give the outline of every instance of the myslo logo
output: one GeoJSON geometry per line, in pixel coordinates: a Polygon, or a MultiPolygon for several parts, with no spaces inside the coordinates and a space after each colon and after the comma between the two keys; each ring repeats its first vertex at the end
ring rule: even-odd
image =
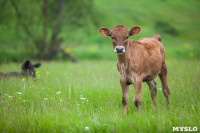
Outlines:
{"type": "Polygon", "coordinates": [[[198,131],[198,128],[196,127],[173,127],[172,131],[198,131]]]}

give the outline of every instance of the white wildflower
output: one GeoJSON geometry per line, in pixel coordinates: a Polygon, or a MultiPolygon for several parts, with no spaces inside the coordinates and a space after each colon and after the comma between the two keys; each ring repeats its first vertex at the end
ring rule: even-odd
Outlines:
{"type": "Polygon", "coordinates": [[[158,90],[162,90],[162,88],[158,88],[158,90]]]}
{"type": "Polygon", "coordinates": [[[13,96],[9,96],[9,98],[15,97],[13,96]]]}
{"type": "Polygon", "coordinates": [[[87,98],[80,98],[81,100],[85,100],[87,98]]]}
{"type": "Polygon", "coordinates": [[[85,127],[85,130],[88,131],[89,129],[89,127],[85,127]]]}
{"type": "Polygon", "coordinates": [[[15,92],[18,94],[22,94],[22,92],[15,92]]]}
{"type": "Polygon", "coordinates": [[[48,100],[48,98],[44,98],[44,100],[48,100]]]}
{"type": "Polygon", "coordinates": [[[60,91],[55,92],[59,95],[60,93],[61,95],[61,91],[60,91]]]}

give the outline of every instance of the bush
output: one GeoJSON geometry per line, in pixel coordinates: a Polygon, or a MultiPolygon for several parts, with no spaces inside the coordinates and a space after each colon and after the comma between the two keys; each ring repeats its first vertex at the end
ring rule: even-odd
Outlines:
{"type": "Polygon", "coordinates": [[[155,24],[155,30],[158,30],[160,32],[174,36],[179,36],[180,35],[176,28],[171,25],[167,22],[157,21],[155,24]]]}

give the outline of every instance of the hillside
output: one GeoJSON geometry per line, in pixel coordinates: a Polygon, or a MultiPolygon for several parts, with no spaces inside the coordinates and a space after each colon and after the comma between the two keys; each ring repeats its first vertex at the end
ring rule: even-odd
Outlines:
{"type": "MultiPolygon", "coordinates": [[[[140,26],[142,29],[141,33],[137,36],[130,38],[136,40],[142,37],[150,37],[157,33],[161,35],[163,43],[166,49],[167,57],[174,58],[200,58],[200,49],[198,46],[200,42],[199,36],[200,26],[199,24],[200,20],[200,2],[196,0],[178,0],[174,1],[168,0],[147,0],[149,1],[141,0],[123,0],[125,1],[117,0],[94,0],[93,7],[94,12],[91,11],[88,15],[95,13],[97,14],[92,17],[93,18],[87,17],[85,19],[77,20],[82,25],[78,26],[72,24],[68,24],[64,20],[62,30],[60,35],[64,40],[62,47],[67,51],[73,54],[80,59],[105,59],[112,60],[116,58],[113,52],[112,46],[110,38],[103,38],[98,32],[98,27],[106,27],[110,29],[119,24],[127,26],[129,29],[134,26],[140,26]]],[[[35,47],[31,44],[28,38],[24,39],[25,34],[18,35],[19,31],[16,32],[12,26],[6,28],[4,23],[0,25],[1,34],[0,43],[1,47],[0,52],[0,61],[15,60],[15,61],[22,60],[28,58],[35,53],[35,47]]],[[[57,57],[63,58],[62,54],[57,57]]],[[[66,13],[65,11],[63,17],[66,13]]]]}

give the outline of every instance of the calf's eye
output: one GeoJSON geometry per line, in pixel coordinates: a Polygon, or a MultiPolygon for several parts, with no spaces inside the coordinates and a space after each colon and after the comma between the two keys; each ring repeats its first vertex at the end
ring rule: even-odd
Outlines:
{"type": "Polygon", "coordinates": [[[125,38],[128,39],[130,37],[128,36],[125,38]]]}
{"type": "Polygon", "coordinates": [[[114,37],[111,37],[111,39],[114,39],[114,37]]]}

